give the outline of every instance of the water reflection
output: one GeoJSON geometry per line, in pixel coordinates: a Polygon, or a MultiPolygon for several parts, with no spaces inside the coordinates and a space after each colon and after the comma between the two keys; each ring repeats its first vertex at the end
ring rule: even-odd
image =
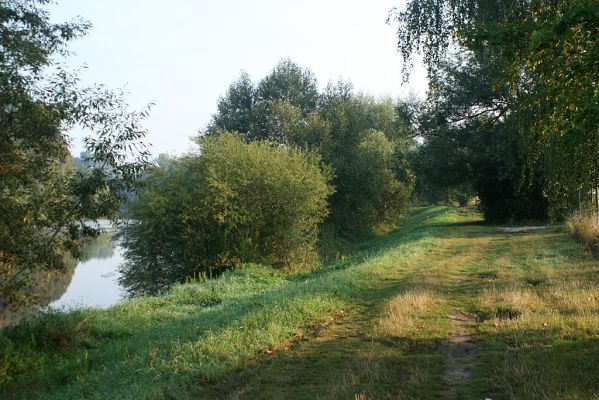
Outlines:
{"type": "Polygon", "coordinates": [[[98,259],[102,260],[114,257],[115,252],[117,245],[116,241],[113,241],[113,236],[109,233],[104,233],[96,238],[88,241],[80,248],[80,255],[79,262],[87,262],[93,259],[98,259]]]}
{"type": "Polygon", "coordinates": [[[8,302],[0,296],[0,329],[5,327],[14,325],[24,318],[28,316],[36,314],[40,308],[61,297],[70,283],[78,261],[65,254],[64,263],[64,270],[60,271],[48,271],[41,269],[33,271],[30,276],[31,280],[27,287],[23,289],[27,294],[29,305],[25,305],[15,310],[11,306],[8,302]]]}
{"type": "Polygon", "coordinates": [[[64,294],[57,300],[50,303],[50,307],[57,308],[90,307],[107,307],[116,303],[124,297],[125,293],[117,282],[118,275],[117,266],[123,262],[122,250],[117,241],[110,232],[102,234],[98,237],[85,243],[81,249],[81,256],[70,282],[62,282],[64,294]]]}
{"type": "Polygon", "coordinates": [[[54,308],[68,309],[76,307],[107,307],[114,304],[124,297],[125,293],[117,283],[118,275],[117,267],[123,262],[122,250],[110,230],[96,238],[86,241],[80,249],[81,255],[79,260],[75,260],[69,256],[65,256],[65,268],[62,272],[41,270],[33,272],[29,295],[32,306],[23,308],[14,313],[6,301],[0,295],[0,328],[18,323],[22,318],[36,313],[39,309],[48,306],[54,308]]]}

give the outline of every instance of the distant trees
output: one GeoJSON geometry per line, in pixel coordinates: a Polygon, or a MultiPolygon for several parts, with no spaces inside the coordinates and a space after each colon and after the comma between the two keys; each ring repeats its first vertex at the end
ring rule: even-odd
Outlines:
{"type": "Polygon", "coordinates": [[[132,294],[152,293],[201,273],[211,275],[247,262],[263,263],[289,269],[300,268],[315,263],[315,245],[319,225],[328,215],[327,200],[332,192],[330,168],[323,166],[315,153],[300,151],[290,147],[277,147],[263,141],[244,142],[240,135],[222,131],[218,136],[199,139],[201,150],[196,154],[177,159],[162,159],[160,164],[153,169],[131,210],[132,222],[124,229],[124,243],[127,261],[122,267],[122,281],[132,294]]]}
{"type": "Polygon", "coordinates": [[[127,111],[123,95],[99,87],[79,88],[77,76],[55,66],[55,57],[65,53],[68,42],[86,32],[90,24],[81,21],[54,25],[43,7],[48,1],[22,1],[0,2],[0,204],[0,301],[16,308],[36,302],[31,289],[40,283],[36,276],[58,274],[65,268],[66,253],[77,254],[79,238],[98,232],[82,224],[82,220],[114,215],[127,192],[133,189],[137,178],[145,166],[147,155],[143,141],[145,133],[139,123],[145,114],[127,111]],[[76,171],[70,154],[68,130],[74,126],[80,126],[92,133],[84,140],[89,163],[96,167],[83,171],[76,171]]]}

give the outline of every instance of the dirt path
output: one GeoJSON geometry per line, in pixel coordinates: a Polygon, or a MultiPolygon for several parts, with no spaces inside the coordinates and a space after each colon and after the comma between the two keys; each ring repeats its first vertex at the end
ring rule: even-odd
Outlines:
{"type": "Polygon", "coordinates": [[[498,227],[499,230],[504,233],[522,233],[534,231],[543,230],[550,228],[550,226],[549,226],[543,225],[545,226],[526,226],[504,227],[498,227]]]}
{"type": "Polygon", "coordinates": [[[456,329],[455,333],[446,341],[442,342],[439,348],[439,352],[448,358],[446,368],[443,374],[443,378],[447,385],[447,393],[450,398],[454,398],[459,387],[466,385],[471,378],[472,369],[474,366],[473,356],[477,353],[477,348],[472,335],[468,333],[469,331],[467,324],[477,323],[475,319],[469,316],[462,314],[457,314],[449,317],[456,329]]]}
{"type": "Polygon", "coordinates": [[[234,381],[243,382],[233,389],[229,386],[226,398],[233,399],[371,399],[383,399],[420,398],[423,392],[433,393],[433,398],[454,398],[460,387],[467,385],[471,376],[472,360],[477,348],[469,328],[475,321],[464,314],[453,313],[456,295],[462,294],[467,283],[462,277],[470,264],[480,262],[490,241],[488,237],[468,239],[459,234],[454,237],[448,235],[435,250],[396,266],[397,270],[363,298],[356,301],[343,317],[323,326],[313,337],[294,344],[289,352],[275,354],[264,363],[244,370],[234,381]],[[414,312],[414,318],[397,322],[399,330],[395,332],[384,332],[379,327],[385,318],[388,304],[400,295],[420,291],[430,297],[429,305],[420,313],[414,312]],[[467,240],[469,252],[464,252],[463,247],[467,240]],[[404,330],[404,326],[413,326],[414,330],[404,330]],[[434,388],[430,387],[430,381],[436,382],[434,388]]]}

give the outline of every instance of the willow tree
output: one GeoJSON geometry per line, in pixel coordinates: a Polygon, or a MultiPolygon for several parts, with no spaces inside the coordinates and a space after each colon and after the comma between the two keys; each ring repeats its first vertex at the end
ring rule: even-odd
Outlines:
{"type": "Polygon", "coordinates": [[[0,205],[0,305],[16,308],[36,302],[32,290],[37,284],[33,278],[41,273],[58,274],[64,269],[67,253],[76,254],[81,237],[98,234],[95,230],[83,224],[82,220],[116,216],[121,203],[134,188],[137,178],[145,166],[148,155],[143,141],[145,132],[140,123],[146,112],[129,112],[122,93],[109,91],[100,86],[81,88],[77,76],[59,67],[56,60],[68,52],[67,45],[70,41],[85,34],[90,27],[89,23],[80,20],[61,24],[52,23],[45,8],[46,0],[0,1],[0,205]],[[90,169],[76,171],[70,153],[70,131],[77,126],[89,133],[84,141],[90,169]]]}
{"type": "MultiPolygon", "coordinates": [[[[497,54],[501,63],[501,72],[493,82],[487,82],[496,90],[505,90],[510,96],[510,107],[503,115],[516,113],[528,119],[527,136],[531,144],[531,151],[543,158],[549,170],[548,191],[555,211],[559,212],[567,206],[570,193],[580,187],[592,185],[599,181],[599,169],[598,94],[596,85],[599,77],[599,4],[593,0],[509,0],[500,2],[487,0],[408,0],[405,9],[393,9],[391,16],[398,24],[398,48],[406,62],[406,72],[409,72],[412,58],[417,52],[423,55],[431,81],[431,91],[434,95],[439,72],[445,59],[465,50],[474,55],[473,59],[489,51],[497,54]]],[[[495,115],[498,110],[490,110],[489,115],[495,115]]]]}

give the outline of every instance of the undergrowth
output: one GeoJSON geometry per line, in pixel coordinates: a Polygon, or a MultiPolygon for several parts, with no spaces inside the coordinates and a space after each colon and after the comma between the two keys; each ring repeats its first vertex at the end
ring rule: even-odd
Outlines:
{"type": "Polygon", "coordinates": [[[584,249],[595,257],[599,257],[599,223],[596,217],[594,216],[575,215],[568,219],[566,226],[575,239],[579,241],[583,245],[584,249]]]}

